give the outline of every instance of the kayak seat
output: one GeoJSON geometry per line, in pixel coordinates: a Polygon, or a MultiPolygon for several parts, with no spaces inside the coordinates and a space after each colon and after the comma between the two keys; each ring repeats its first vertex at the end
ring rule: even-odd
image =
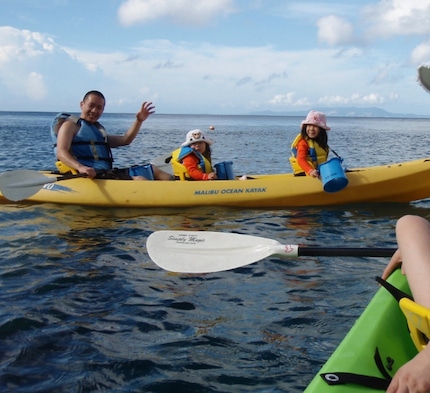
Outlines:
{"type": "Polygon", "coordinates": [[[57,161],[56,164],[56,166],[60,173],[63,174],[68,173],[77,174],[78,172],[74,169],[68,166],[62,162],[61,161],[57,161]]]}
{"type": "Polygon", "coordinates": [[[430,309],[420,305],[413,301],[405,297],[399,301],[399,305],[402,311],[406,317],[408,326],[412,340],[418,351],[422,351],[427,345],[429,340],[430,334],[430,309]]]}
{"type": "Polygon", "coordinates": [[[417,350],[421,351],[426,347],[430,337],[430,309],[415,303],[412,297],[392,285],[386,281],[379,277],[376,277],[376,281],[389,291],[398,302],[401,309],[406,318],[409,331],[413,342],[417,350]]]}
{"type": "Polygon", "coordinates": [[[189,180],[188,176],[188,172],[185,166],[179,162],[175,160],[172,159],[170,162],[171,162],[172,167],[175,178],[176,178],[180,180],[189,180]]]}

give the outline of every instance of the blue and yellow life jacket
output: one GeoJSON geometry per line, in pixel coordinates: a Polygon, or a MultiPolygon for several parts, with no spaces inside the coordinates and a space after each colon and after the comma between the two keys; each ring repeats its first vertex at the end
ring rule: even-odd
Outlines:
{"type": "Polygon", "coordinates": [[[195,154],[199,159],[199,163],[198,168],[204,173],[209,173],[213,171],[210,161],[205,157],[191,148],[187,146],[188,147],[183,147],[176,150],[172,152],[172,157],[171,162],[173,170],[173,174],[181,180],[192,179],[186,167],[182,163],[183,158],[191,154],[195,154]]]}
{"type": "MultiPolygon", "coordinates": [[[[318,143],[311,139],[307,139],[306,141],[309,147],[308,155],[306,160],[314,169],[318,169],[319,165],[327,161],[328,155],[328,151],[322,148],[318,143]]],[[[299,142],[302,138],[301,134],[298,134],[291,146],[292,155],[289,159],[295,174],[299,174],[305,172],[298,163],[297,158],[297,146],[299,142]]]]}
{"type": "Polygon", "coordinates": [[[99,123],[90,123],[76,116],[65,113],[59,113],[54,119],[51,125],[51,138],[54,144],[54,152],[56,156],[57,137],[58,131],[61,125],[66,121],[71,121],[81,126],[78,132],[73,138],[71,146],[71,153],[75,159],[85,166],[92,167],[97,170],[102,170],[111,169],[113,161],[111,150],[108,144],[108,136],[103,126],[99,123]]]}

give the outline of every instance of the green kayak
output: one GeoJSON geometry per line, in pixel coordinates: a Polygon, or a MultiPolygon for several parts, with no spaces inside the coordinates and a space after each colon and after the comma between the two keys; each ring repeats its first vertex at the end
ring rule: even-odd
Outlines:
{"type": "MultiPolygon", "coordinates": [[[[408,328],[406,319],[399,306],[398,302],[386,289],[381,287],[377,292],[341,343],[308,386],[304,393],[335,393],[348,391],[348,393],[359,392],[380,392],[386,388],[390,380],[398,369],[418,353],[412,341],[408,328]]],[[[405,277],[397,270],[391,275],[387,281],[397,288],[410,295],[410,291],[405,277]]]]}

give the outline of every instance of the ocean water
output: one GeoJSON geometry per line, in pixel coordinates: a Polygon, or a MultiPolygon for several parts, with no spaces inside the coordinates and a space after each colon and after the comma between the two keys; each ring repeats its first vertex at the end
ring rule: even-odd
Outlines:
{"type": "MultiPolygon", "coordinates": [[[[372,204],[276,209],[202,208],[174,209],[114,209],[46,204],[0,204],[0,392],[302,392],[347,332],[378,288],[373,278],[382,272],[388,258],[353,258],[303,257],[295,259],[268,258],[233,271],[197,275],[172,273],[161,270],[148,257],[145,246],[149,234],[160,229],[183,229],[233,232],[274,239],[284,243],[314,246],[395,247],[394,225],[402,214],[417,214],[430,219],[430,200],[402,204],[372,204]]],[[[213,161],[233,160],[236,174],[291,172],[288,161],[290,143],[299,130],[301,117],[155,115],[145,122],[141,133],[132,145],[114,150],[116,167],[143,163],[173,150],[184,140],[187,131],[197,128],[207,131],[214,140],[213,161]]],[[[329,118],[329,145],[342,157],[349,168],[393,163],[430,157],[430,119],[387,119],[329,118]]],[[[55,169],[48,126],[54,114],[0,112],[0,172],[17,169],[55,169]]],[[[101,121],[110,133],[123,132],[132,124],[133,115],[104,114],[101,121]]]]}

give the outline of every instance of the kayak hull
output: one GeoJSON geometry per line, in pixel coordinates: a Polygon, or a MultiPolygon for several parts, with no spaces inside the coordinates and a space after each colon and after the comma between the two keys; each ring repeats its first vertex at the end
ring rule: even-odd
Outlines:
{"type": "MultiPolygon", "coordinates": [[[[430,197],[430,158],[396,164],[365,168],[359,168],[347,171],[348,185],[341,191],[329,193],[324,191],[320,180],[306,176],[296,177],[292,174],[254,175],[245,180],[189,181],[141,181],[119,180],[92,180],[84,178],[75,178],[46,184],[36,193],[25,200],[31,202],[44,202],[81,205],[123,207],[141,207],[145,208],[168,207],[224,206],[254,208],[259,207],[284,207],[379,202],[409,202],[430,197]]],[[[0,193],[0,201],[4,203],[8,201],[0,193]]],[[[50,172],[41,172],[50,177],[50,172]]]]}
{"type": "MultiPolygon", "coordinates": [[[[359,374],[373,377],[384,378],[383,374],[378,368],[374,358],[376,348],[378,349],[383,366],[392,378],[400,367],[415,356],[417,352],[409,333],[405,316],[401,311],[397,301],[387,290],[381,287],[340,344],[308,386],[304,393],[334,393],[347,391],[351,393],[358,392],[380,392],[381,390],[374,389],[356,384],[336,385],[328,385],[320,374],[342,372],[359,374]]],[[[387,280],[396,287],[410,294],[409,288],[405,278],[398,269],[387,280]]]]}

